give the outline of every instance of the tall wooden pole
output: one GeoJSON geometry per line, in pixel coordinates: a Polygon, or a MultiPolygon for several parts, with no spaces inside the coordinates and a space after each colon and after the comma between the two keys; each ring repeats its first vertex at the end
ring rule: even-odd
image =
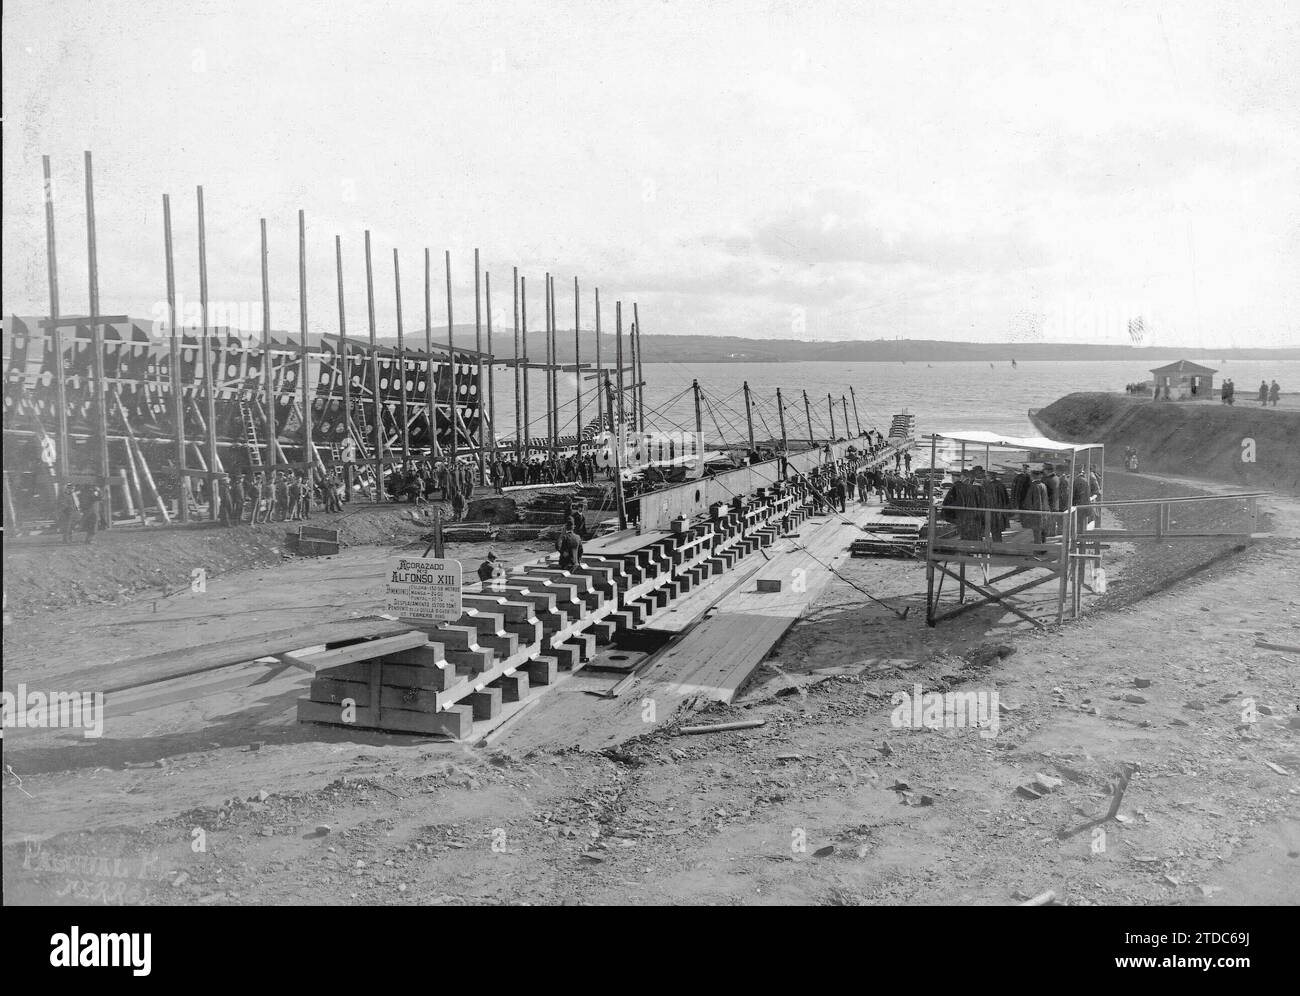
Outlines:
{"type": "MultiPolygon", "coordinates": [[[[205,395],[205,431],[209,474],[215,474],[219,465],[216,436],[215,393],[211,339],[208,318],[208,299],[204,202],[202,186],[197,186],[197,192],[201,326],[201,353],[205,395]]],[[[219,513],[219,491],[215,477],[208,476],[209,520],[216,521],[219,513]]]]}
{"type": "Polygon", "coordinates": [[[598,418],[602,432],[605,424],[604,417],[605,409],[602,385],[601,336],[601,316],[599,288],[595,288],[596,381],[597,410],[598,418]]]}
{"type": "MultiPolygon", "coordinates": [[[[265,424],[264,463],[268,465],[275,463],[278,449],[276,408],[278,400],[274,382],[274,368],[271,347],[271,321],[268,266],[269,256],[266,219],[262,217],[260,221],[261,251],[262,331],[263,388],[266,420],[265,424]]],[[[269,488],[270,482],[269,476],[264,482],[269,488]]]]}
{"type": "Polygon", "coordinates": [[[370,233],[367,229],[364,234],[366,270],[369,348],[373,408],[372,413],[374,448],[374,502],[379,503],[385,502],[385,476],[383,458],[383,442],[384,438],[383,417],[385,407],[382,401],[379,377],[372,263],[370,233]]]}
{"type": "Polygon", "coordinates": [[[520,280],[516,266],[512,270],[513,296],[513,337],[515,420],[515,458],[517,463],[522,461],[522,424],[520,382],[521,371],[520,364],[520,280]]]}
{"type": "Polygon", "coordinates": [[[575,382],[575,416],[576,450],[577,458],[580,464],[583,456],[582,390],[582,377],[580,351],[580,303],[578,278],[574,276],[574,334],[575,354],[574,358],[575,382]]]}
{"type": "Polygon", "coordinates": [[[634,323],[633,328],[636,345],[634,365],[634,374],[636,382],[637,410],[639,414],[639,427],[641,432],[645,433],[645,415],[644,392],[645,383],[644,372],[644,355],[639,316],[638,304],[634,301],[633,306],[634,323]]]}
{"type": "Polygon", "coordinates": [[[611,410],[611,419],[618,418],[613,427],[616,434],[622,431],[621,423],[623,417],[624,401],[623,362],[621,308],[621,302],[616,301],[616,366],[617,408],[611,410]]]}
{"type": "MultiPolygon", "coordinates": [[[[166,285],[168,310],[169,362],[169,377],[171,384],[172,415],[174,423],[175,457],[178,476],[178,501],[180,522],[187,524],[190,520],[188,495],[189,479],[183,472],[188,461],[185,428],[184,386],[181,382],[180,347],[176,323],[176,297],[170,202],[169,195],[163,194],[163,205],[166,285]]],[[[141,509],[143,514],[144,500],[141,491],[141,509]]],[[[128,451],[128,465],[134,470],[128,451]]]]}
{"type": "Polygon", "coordinates": [[[788,444],[783,403],[782,398],[782,391],[779,386],[776,390],[776,395],[781,436],[781,461],[780,465],[782,478],[786,478],[787,466],[785,456],[788,452],[788,444]]]}
{"type": "MultiPolygon", "coordinates": [[[[488,375],[487,400],[488,430],[490,434],[491,452],[489,459],[495,460],[497,456],[497,427],[495,419],[494,360],[492,337],[493,329],[491,295],[490,273],[485,271],[484,278],[485,310],[486,316],[486,340],[488,359],[487,371],[488,375]]],[[[479,415],[482,417],[482,407],[479,415]]]]}
{"type": "Polygon", "coordinates": [[[484,446],[484,432],[486,407],[483,395],[482,328],[480,289],[481,285],[479,248],[474,249],[475,295],[475,326],[476,372],[475,387],[477,392],[476,397],[478,404],[478,477],[480,486],[486,485],[486,464],[484,446]]]}
{"type": "Polygon", "coordinates": [[[853,406],[854,419],[858,434],[861,435],[862,432],[856,404],[856,399],[853,387],[850,385],[849,391],[853,406]]]}
{"type": "Polygon", "coordinates": [[[623,387],[621,302],[616,301],[616,352],[618,375],[618,387],[615,430],[612,434],[617,498],[619,514],[619,529],[627,529],[627,523],[621,471],[624,446],[624,402],[623,387]]]}
{"type": "Polygon", "coordinates": [[[703,459],[704,446],[703,441],[702,404],[701,403],[701,391],[697,379],[693,379],[692,388],[694,398],[695,420],[696,431],[701,451],[701,459],[703,459]]]}
{"type": "MultiPolygon", "coordinates": [[[[619,430],[610,433],[610,446],[613,458],[613,466],[619,529],[627,529],[626,510],[621,469],[621,460],[622,438],[619,430]]],[[[612,387],[609,375],[605,374],[605,390],[607,405],[611,412],[615,411],[615,401],[612,395],[612,387]]],[[[616,303],[616,315],[622,306],[616,303]]],[[[621,421],[621,399],[618,405],[621,421]]],[[[621,322],[621,315],[617,320],[621,322]]]]}
{"type": "Polygon", "coordinates": [[[523,390],[522,394],[523,408],[522,422],[524,454],[525,460],[531,459],[530,417],[529,404],[530,399],[528,357],[526,278],[521,276],[519,280],[522,329],[521,334],[522,348],[523,390]]]}
{"type": "Polygon", "coordinates": [[[816,444],[813,428],[811,421],[810,404],[806,389],[803,394],[810,445],[815,448],[816,444]]]}
{"type": "Polygon", "coordinates": [[[779,386],[776,390],[776,394],[781,435],[781,448],[784,453],[788,448],[783,401],[782,400],[782,391],[779,386]]]}
{"type": "Polygon", "coordinates": [[[437,438],[436,397],[436,379],[434,375],[434,364],[432,340],[431,293],[431,251],[426,247],[424,253],[424,298],[426,353],[428,365],[426,375],[426,407],[427,429],[430,440],[430,455],[440,455],[441,448],[437,438]]]}
{"type": "Polygon", "coordinates": [[[558,393],[559,384],[558,337],[558,318],[553,275],[548,280],[551,309],[551,320],[550,347],[552,368],[550,372],[553,413],[552,458],[558,458],[560,427],[560,405],[558,393]]]}
{"type": "Polygon", "coordinates": [[[554,435],[553,431],[554,403],[552,395],[552,324],[551,277],[547,272],[544,276],[544,342],[545,346],[544,373],[546,408],[546,426],[547,440],[545,448],[549,455],[554,456],[554,435]]]}
{"type": "Polygon", "coordinates": [[[395,291],[397,340],[399,389],[399,406],[401,422],[401,439],[403,460],[407,462],[410,458],[409,435],[409,422],[407,388],[407,360],[405,347],[400,280],[400,268],[398,250],[393,248],[395,291]]]}
{"type": "Polygon", "coordinates": [[[92,162],[91,153],[84,152],[86,195],[89,300],[91,324],[90,329],[91,337],[96,417],[96,444],[98,468],[104,506],[104,518],[110,529],[112,524],[112,492],[109,461],[106,386],[105,379],[103,326],[98,323],[100,312],[92,162]]]}
{"type": "Polygon", "coordinates": [[[755,449],[755,445],[752,412],[752,403],[750,391],[747,380],[743,382],[743,389],[745,401],[748,436],[749,450],[749,455],[747,455],[747,463],[750,463],[750,455],[752,455],[755,449]]]}
{"type": "MultiPolygon", "coordinates": [[[[63,360],[63,343],[61,330],[56,324],[50,327],[47,334],[51,342],[55,369],[56,417],[58,443],[56,457],[57,491],[60,498],[66,493],[70,473],[66,394],[66,383],[63,360]]],[[[53,185],[51,177],[49,156],[42,156],[43,167],[47,241],[47,271],[50,305],[50,319],[57,320],[60,316],[53,196],[53,185]]]]}
{"type": "Polygon", "coordinates": [[[830,422],[830,442],[834,442],[836,437],[835,434],[835,421],[833,400],[832,395],[828,392],[828,406],[830,422]]]}
{"type": "MultiPolygon", "coordinates": [[[[633,430],[639,430],[640,412],[639,398],[637,392],[637,345],[635,317],[629,330],[628,341],[630,353],[631,377],[630,398],[632,425],[633,430]]],[[[633,310],[635,315],[635,303],[633,310]]]]}
{"type": "MultiPolygon", "coordinates": [[[[342,376],[343,412],[342,422],[345,448],[352,448],[351,393],[351,360],[346,335],[346,322],[341,238],[336,234],[336,275],[338,306],[339,347],[336,359],[342,376]]],[[[341,471],[344,476],[344,491],[345,499],[350,501],[352,493],[351,469],[349,464],[345,463],[341,471]]]]}
{"type": "Polygon", "coordinates": [[[445,250],[445,261],[448,337],[448,359],[450,372],[449,381],[449,407],[448,411],[451,431],[450,462],[455,465],[459,448],[457,422],[458,406],[456,375],[458,366],[454,351],[454,333],[450,254],[449,250],[445,250]]]}
{"type": "Polygon", "coordinates": [[[312,436],[312,413],[310,396],[311,384],[307,338],[308,334],[308,314],[306,260],[305,211],[300,209],[298,213],[299,241],[300,338],[299,348],[300,366],[299,376],[301,393],[302,421],[303,469],[306,481],[305,506],[310,509],[311,486],[314,476],[315,453],[312,436]]]}

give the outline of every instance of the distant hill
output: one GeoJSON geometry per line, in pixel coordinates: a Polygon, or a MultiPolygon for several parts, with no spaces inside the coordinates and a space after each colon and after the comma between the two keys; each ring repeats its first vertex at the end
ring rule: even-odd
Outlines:
{"type": "MultiPolygon", "coordinates": [[[[1300,348],[1195,349],[1172,346],[1150,347],[1079,343],[986,343],[936,340],[806,341],[791,339],[760,340],[727,336],[646,334],[642,339],[646,362],[736,363],[741,362],[912,362],[983,361],[1006,364],[1012,361],[1089,361],[1110,360],[1157,364],[1183,358],[1200,360],[1212,366],[1221,359],[1300,360],[1300,348]]],[[[493,352],[504,359],[514,354],[514,332],[510,327],[497,324],[492,331],[493,352]]],[[[574,339],[572,329],[557,332],[557,357],[562,364],[574,361],[574,339]]],[[[458,349],[474,350],[477,336],[473,324],[454,326],[454,342],[458,349]]],[[[544,333],[529,330],[526,349],[531,362],[544,359],[546,347],[544,333]]],[[[600,346],[602,363],[613,365],[616,347],[615,334],[602,330],[600,346]]],[[[591,362],[595,357],[595,333],[584,330],[581,334],[582,361],[591,362]]],[[[410,329],[403,334],[410,349],[421,350],[426,342],[425,329],[410,329]]],[[[433,328],[433,343],[444,347],[448,340],[446,326],[433,328]]],[[[297,338],[297,331],[273,330],[272,336],[280,342],[297,338]]],[[[368,338],[367,330],[353,328],[349,337],[362,342],[368,338]]],[[[396,335],[380,334],[378,342],[395,346],[396,335]]],[[[630,362],[629,335],[624,335],[625,362],[630,362]]],[[[481,330],[482,349],[487,350],[487,324],[481,330]]],[[[308,333],[309,344],[317,344],[321,334],[308,333]]],[[[149,319],[134,319],[145,329],[151,324],[149,319]]]]}

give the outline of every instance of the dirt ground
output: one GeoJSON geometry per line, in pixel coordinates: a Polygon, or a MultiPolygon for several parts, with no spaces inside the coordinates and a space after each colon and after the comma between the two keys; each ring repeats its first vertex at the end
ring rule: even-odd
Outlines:
{"type": "MultiPolygon", "coordinates": [[[[3,883],[6,903],[291,904],[1012,904],[1051,888],[1067,904],[1293,904],[1300,900],[1300,731],[1295,675],[1300,654],[1256,648],[1256,640],[1300,646],[1300,596],[1295,591],[1300,499],[1268,498],[1272,536],[1237,552],[1231,544],[1184,544],[1162,556],[1152,543],[1117,547],[1108,553],[1108,607],[1046,635],[988,608],[930,629],[924,625],[924,568],[915,561],[852,559],[732,705],[698,713],[693,721],[763,720],[748,730],[675,737],[676,717],[656,714],[653,700],[596,697],[617,679],[584,672],[556,685],[480,747],[298,725],[292,712],[308,676],[254,665],[133,702],[98,741],[65,731],[5,731],[3,883]],[[901,727],[894,695],[922,690],[998,694],[997,728],[901,727]],[[595,733],[633,715],[636,734],[602,750],[584,749],[575,724],[595,733]],[[1115,819],[1091,825],[1106,814],[1123,765],[1134,766],[1115,819]],[[908,615],[866,601],[854,584],[908,615]]],[[[239,633],[283,627],[286,613],[305,620],[375,611],[379,596],[374,574],[388,547],[352,547],[339,557],[238,571],[153,607],[149,600],[32,615],[5,627],[5,686],[209,639],[207,626],[239,633]]],[[[1108,476],[1110,498],[1186,492],[1186,486],[1147,477],[1108,476]]],[[[471,567],[483,549],[451,550],[471,567]]],[[[546,544],[521,544],[505,555],[519,558],[546,544]]]]}

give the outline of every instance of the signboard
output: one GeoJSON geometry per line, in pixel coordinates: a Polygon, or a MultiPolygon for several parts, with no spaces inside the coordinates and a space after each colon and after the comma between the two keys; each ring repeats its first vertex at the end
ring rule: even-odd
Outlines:
{"type": "Polygon", "coordinates": [[[403,619],[433,622],[443,622],[458,619],[463,613],[461,596],[462,566],[457,560],[403,557],[389,560],[386,581],[386,611],[403,619]]]}

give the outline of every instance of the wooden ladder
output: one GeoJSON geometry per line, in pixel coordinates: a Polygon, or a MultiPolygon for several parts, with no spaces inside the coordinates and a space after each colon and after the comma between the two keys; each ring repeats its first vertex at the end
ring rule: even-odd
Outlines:
{"type": "Polygon", "coordinates": [[[244,428],[245,442],[248,452],[249,465],[259,468],[262,466],[261,445],[258,439],[255,420],[248,402],[241,399],[240,410],[244,428]]]}

